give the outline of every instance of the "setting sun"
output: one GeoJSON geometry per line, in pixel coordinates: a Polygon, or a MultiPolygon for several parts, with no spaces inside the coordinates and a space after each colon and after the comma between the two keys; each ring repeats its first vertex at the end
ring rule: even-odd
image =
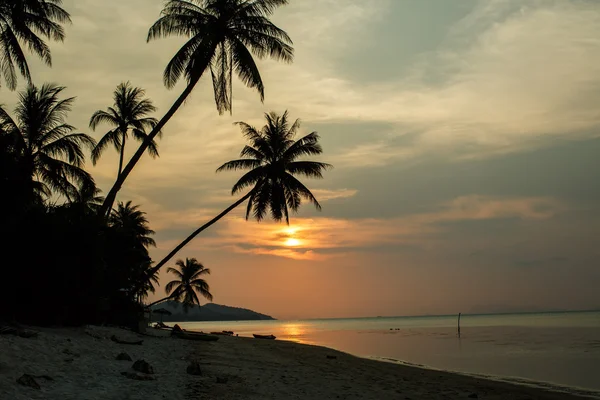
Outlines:
{"type": "Polygon", "coordinates": [[[284,244],[287,246],[291,247],[295,247],[300,245],[301,243],[301,241],[297,239],[293,238],[288,238],[285,242],[284,244]]]}

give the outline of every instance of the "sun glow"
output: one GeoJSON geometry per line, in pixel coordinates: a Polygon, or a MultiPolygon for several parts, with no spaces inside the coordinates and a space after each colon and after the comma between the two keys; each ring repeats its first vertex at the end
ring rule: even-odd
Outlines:
{"type": "Polygon", "coordinates": [[[290,236],[292,236],[299,230],[296,228],[288,227],[284,229],[284,233],[285,233],[290,236]]]}
{"type": "Polygon", "coordinates": [[[301,245],[301,241],[297,239],[293,238],[289,238],[284,242],[285,246],[291,247],[295,247],[301,245]]]}

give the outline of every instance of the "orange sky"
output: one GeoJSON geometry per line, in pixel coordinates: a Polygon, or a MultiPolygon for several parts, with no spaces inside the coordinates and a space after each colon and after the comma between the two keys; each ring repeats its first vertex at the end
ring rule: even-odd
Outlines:
{"type": "MultiPolygon", "coordinates": [[[[186,103],[165,128],[157,160],[144,157],[120,193],[120,200],[132,200],[146,211],[159,246],[150,253],[156,261],[190,233],[236,200],[228,194],[239,174],[214,174],[216,167],[238,156],[244,142],[235,121],[261,125],[264,112],[290,110],[290,117],[303,119],[302,132],[319,131],[324,149],[323,161],[335,164],[323,181],[304,181],[324,206],[321,214],[305,206],[289,226],[243,221],[243,206],[198,237],[177,256],[197,258],[213,271],[208,280],[217,303],[248,308],[280,318],[335,317],[586,308],[599,308],[600,171],[598,164],[600,145],[600,3],[579,1],[427,1],[301,0],[280,9],[273,18],[294,40],[297,56],[291,66],[269,61],[259,62],[266,89],[264,105],[256,94],[235,80],[233,115],[218,116],[209,80],[203,79],[186,103]]],[[[146,31],[159,15],[162,0],[64,0],[64,6],[74,17],[64,44],[52,43],[53,68],[32,62],[34,83],[53,82],[67,86],[66,95],[78,96],[68,122],[99,139],[108,126],[91,133],[87,124],[93,111],[110,106],[113,89],[123,80],[145,89],[162,114],[182,91],[183,83],[169,91],[162,85],[162,70],[184,39],[171,39],[145,43],[146,31]]],[[[118,157],[110,148],[95,167],[88,166],[102,189],[110,188],[116,174],[118,157]]],[[[12,107],[16,94],[1,90],[0,102],[12,107]]]]}

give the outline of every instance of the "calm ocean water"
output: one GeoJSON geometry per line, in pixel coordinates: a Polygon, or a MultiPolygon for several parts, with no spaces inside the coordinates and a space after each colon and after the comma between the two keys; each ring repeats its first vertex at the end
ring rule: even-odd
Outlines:
{"type": "Polygon", "coordinates": [[[250,336],[254,333],[276,335],[278,339],[329,347],[359,356],[375,358],[386,361],[407,363],[433,368],[508,380],[526,384],[568,388],[570,392],[585,389],[581,393],[600,396],[600,312],[563,312],[555,313],[484,315],[463,315],[461,319],[461,335],[459,339],[456,332],[457,316],[392,317],[282,321],[190,322],[179,324],[186,329],[208,332],[212,331],[231,330],[242,336],[250,336]]]}

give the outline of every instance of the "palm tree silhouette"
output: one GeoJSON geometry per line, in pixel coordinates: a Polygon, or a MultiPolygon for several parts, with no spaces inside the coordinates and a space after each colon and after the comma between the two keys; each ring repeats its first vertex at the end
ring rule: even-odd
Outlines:
{"type": "Polygon", "coordinates": [[[319,138],[318,132],[313,132],[296,141],[293,140],[301,123],[298,119],[289,127],[287,110],[281,117],[275,113],[265,114],[267,124],[259,131],[244,122],[237,123],[250,143],[241,150],[241,159],[230,161],[218,168],[217,172],[232,170],[250,170],[239,179],[232,189],[232,196],[249,187],[253,187],[249,192],[214,218],[196,230],[154,267],[157,271],[198,234],[216,222],[228,213],[247,200],[246,219],[252,214],[257,221],[263,220],[270,209],[270,217],[278,222],[284,219],[289,225],[289,211],[297,212],[304,198],[313,204],[317,210],[321,210],[321,206],[310,190],[293,175],[300,175],[312,178],[323,178],[322,172],[332,166],[323,162],[297,160],[301,157],[322,154],[322,148],[318,142],[319,138]]]}
{"type": "MultiPolygon", "coordinates": [[[[123,167],[125,146],[129,131],[131,131],[135,139],[142,142],[147,138],[146,130],[151,130],[157,125],[157,119],[146,116],[150,113],[155,112],[156,108],[149,99],[144,98],[145,93],[143,89],[131,86],[130,82],[125,82],[118,85],[113,95],[114,101],[114,107],[108,107],[107,111],[99,110],[94,113],[90,119],[90,127],[93,131],[101,123],[107,123],[113,126],[100,140],[92,152],[91,159],[94,166],[108,145],[112,143],[120,154],[117,178],[121,173],[123,167]]],[[[157,143],[153,139],[148,146],[148,152],[153,158],[158,156],[157,143]]],[[[158,132],[159,138],[162,133],[158,132]]]]}
{"type": "Polygon", "coordinates": [[[262,101],[264,97],[264,85],[253,56],[261,59],[268,56],[277,60],[288,62],[293,60],[292,42],[287,33],[268,20],[277,7],[287,4],[289,0],[169,0],[163,9],[159,20],[150,28],[147,40],[176,35],[189,38],[168,64],[164,72],[164,84],[171,89],[183,75],[187,82],[186,88],[150,133],[127,164],[108,194],[103,205],[101,212],[106,213],[111,208],[118,191],[139,160],[150,143],[183,103],[207,69],[211,72],[217,109],[220,113],[231,111],[232,93],[232,77],[234,70],[246,86],[257,89],[262,101]]]}
{"type": "Polygon", "coordinates": [[[73,133],[74,127],[65,122],[66,117],[71,108],[74,98],[60,99],[59,96],[65,88],[51,84],[45,84],[40,88],[30,86],[19,94],[19,101],[14,110],[15,119],[12,119],[8,112],[0,105],[0,131],[11,138],[11,150],[16,158],[20,169],[19,173],[30,178],[30,192],[33,197],[39,199],[49,198],[54,191],[70,200],[76,199],[80,194],[80,188],[95,188],[93,177],[82,168],[85,160],[82,147],[92,148],[97,144],[92,137],[82,133],[73,133]]]}
{"type": "Polygon", "coordinates": [[[158,273],[152,270],[151,261],[147,261],[141,265],[140,276],[136,277],[136,281],[133,287],[133,294],[136,299],[141,303],[148,297],[149,293],[155,293],[155,284],[159,286],[159,280],[158,273]]]}
{"type": "Polygon", "coordinates": [[[33,53],[40,57],[49,67],[52,63],[51,53],[48,46],[39,35],[54,40],[63,42],[65,35],[64,30],[60,23],[71,23],[70,14],[61,8],[62,0],[0,0],[0,55],[1,73],[9,90],[15,90],[17,86],[17,68],[26,81],[31,84],[31,75],[22,45],[23,43],[33,53]]]}
{"type": "Polygon", "coordinates": [[[77,194],[74,198],[70,200],[70,207],[74,207],[79,209],[85,214],[92,214],[97,215],[98,211],[100,208],[104,198],[101,194],[101,190],[94,186],[86,185],[80,188],[77,194]]]}
{"type": "Polygon", "coordinates": [[[162,299],[156,301],[145,307],[148,307],[167,300],[174,300],[183,303],[185,310],[194,304],[201,305],[196,293],[198,293],[209,301],[213,300],[209,285],[201,276],[210,274],[210,269],[206,268],[194,258],[186,258],[185,262],[181,259],[176,262],[179,269],[168,267],[167,272],[174,274],[177,279],[170,282],[166,285],[165,290],[168,296],[162,299]]]}
{"type": "Polygon", "coordinates": [[[149,228],[149,224],[144,212],[140,210],[138,205],[132,205],[131,201],[126,202],[128,203],[119,202],[117,208],[113,210],[110,220],[111,225],[118,230],[126,234],[130,237],[134,239],[134,247],[139,248],[155,247],[156,245],[155,241],[151,237],[155,232],[149,228]]]}

